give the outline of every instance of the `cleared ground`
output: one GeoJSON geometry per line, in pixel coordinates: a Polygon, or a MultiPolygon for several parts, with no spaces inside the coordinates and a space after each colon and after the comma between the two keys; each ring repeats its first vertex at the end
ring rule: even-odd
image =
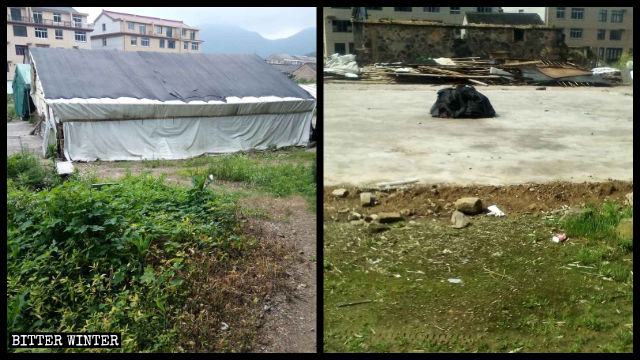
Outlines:
{"type": "Polygon", "coordinates": [[[529,182],[546,182],[556,180],[576,182],[589,181],[603,181],[609,178],[628,181],[632,180],[633,156],[633,90],[630,86],[607,88],[572,88],[550,87],[543,91],[527,86],[514,87],[500,86],[476,87],[487,96],[498,114],[497,118],[481,119],[446,119],[432,118],[429,113],[438,90],[447,86],[433,85],[384,85],[328,84],[324,86],[324,185],[359,184],[416,178],[425,183],[477,184],[502,185],[529,182]]]}

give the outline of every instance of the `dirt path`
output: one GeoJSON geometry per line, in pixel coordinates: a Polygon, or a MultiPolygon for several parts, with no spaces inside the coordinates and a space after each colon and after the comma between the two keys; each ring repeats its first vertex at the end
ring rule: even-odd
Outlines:
{"type": "Polygon", "coordinates": [[[265,316],[265,322],[262,328],[263,332],[263,344],[258,345],[253,351],[260,352],[316,352],[316,315],[317,311],[316,258],[316,214],[308,211],[308,205],[305,200],[299,197],[284,199],[257,196],[242,200],[244,206],[268,210],[271,219],[253,219],[253,225],[259,227],[264,238],[279,238],[292,249],[293,265],[288,272],[289,277],[288,281],[294,290],[292,297],[288,298],[283,295],[278,296],[273,299],[265,316]]]}

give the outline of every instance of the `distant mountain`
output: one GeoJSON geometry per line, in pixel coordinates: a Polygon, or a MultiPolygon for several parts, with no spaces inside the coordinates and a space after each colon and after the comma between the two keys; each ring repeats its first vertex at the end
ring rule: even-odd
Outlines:
{"type": "Polygon", "coordinates": [[[307,54],[311,52],[315,53],[317,49],[316,44],[317,40],[316,35],[316,28],[307,28],[287,38],[272,40],[264,38],[258,33],[246,30],[236,26],[206,24],[200,26],[200,39],[204,40],[202,47],[202,53],[254,53],[264,58],[276,53],[285,53],[295,55],[307,54]]]}
{"type": "Polygon", "coordinates": [[[312,57],[316,57],[316,51],[314,51],[307,54],[303,54],[306,56],[312,57]]]}

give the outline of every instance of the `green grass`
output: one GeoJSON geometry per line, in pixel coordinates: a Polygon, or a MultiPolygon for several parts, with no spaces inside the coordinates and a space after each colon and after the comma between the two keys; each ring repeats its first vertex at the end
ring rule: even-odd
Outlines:
{"type": "Polygon", "coordinates": [[[17,186],[25,187],[36,190],[49,188],[59,183],[59,179],[53,166],[43,165],[38,157],[25,149],[22,153],[17,153],[7,157],[7,179],[17,186]]]}
{"type": "Polygon", "coordinates": [[[288,197],[294,195],[302,196],[310,204],[310,208],[315,211],[316,197],[316,173],[315,152],[308,152],[300,149],[268,151],[245,154],[238,153],[213,157],[202,157],[185,161],[184,166],[188,168],[178,173],[185,176],[213,174],[216,179],[243,183],[261,190],[278,197],[288,197]]]}
{"type": "Polygon", "coordinates": [[[18,118],[18,116],[15,110],[15,106],[12,102],[11,104],[7,104],[7,113],[8,121],[11,121],[18,118]]]}
{"type": "Polygon", "coordinates": [[[633,352],[633,248],[621,245],[613,230],[621,218],[633,216],[631,207],[620,208],[617,204],[606,203],[592,207],[592,212],[560,221],[555,218],[544,218],[527,215],[502,218],[474,217],[471,227],[453,231],[446,223],[419,220],[414,224],[375,234],[368,233],[361,227],[339,222],[325,223],[324,294],[324,349],[329,352],[579,352],[633,352]],[[551,243],[551,235],[565,230],[570,238],[563,244],[551,243]],[[373,302],[338,308],[339,303],[368,300],[373,302]],[[462,284],[450,284],[447,278],[461,278],[462,284]]]}

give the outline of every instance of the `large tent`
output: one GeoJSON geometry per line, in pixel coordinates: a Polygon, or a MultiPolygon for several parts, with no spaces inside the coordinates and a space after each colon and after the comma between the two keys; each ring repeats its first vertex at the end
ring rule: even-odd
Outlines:
{"type": "Polygon", "coordinates": [[[30,96],[30,83],[31,79],[30,70],[30,65],[26,64],[19,64],[16,66],[14,79],[12,83],[12,87],[14,96],[15,111],[20,118],[26,118],[36,109],[30,96]]]}
{"type": "Polygon", "coordinates": [[[32,71],[32,96],[39,114],[43,115],[43,152],[50,143],[62,144],[65,158],[76,161],[162,159],[183,159],[207,153],[220,153],[308,144],[312,116],[316,101],[312,96],[256,55],[185,54],[46,48],[30,48],[29,55],[32,71]]]}

